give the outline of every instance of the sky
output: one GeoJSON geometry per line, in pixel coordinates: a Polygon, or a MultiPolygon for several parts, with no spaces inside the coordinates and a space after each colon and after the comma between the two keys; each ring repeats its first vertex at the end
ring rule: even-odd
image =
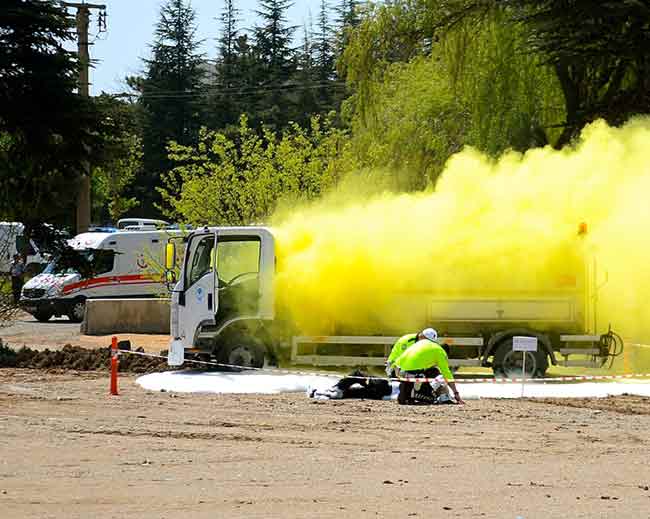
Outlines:
{"type": "MultiPolygon", "coordinates": [[[[90,49],[91,58],[95,64],[95,68],[90,71],[91,95],[97,95],[104,91],[110,93],[125,92],[124,76],[141,73],[143,69],[142,58],[149,55],[154,29],[163,0],[94,0],[88,3],[106,4],[108,17],[107,32],[97,35],[97,10],[91,10],[90,36],[89,41],[94,42],[90,49]]],[[[217,20],[223,8],[224,0],[191,0],[191,4],[197,14],[198,38],[205,40],[201,50],[210,58],[214,58],[216,51],[216,39],[220,33],[220,25],[217,20]]],[[[310,14],[315,19],[319,11],[320,0],[296,0],[288,13],[290,24],[302,26],[309,20],[310,14]]],[[[250,29],[256,22],[254,11],[257,7],[257,0],[239,0],[235,3],[240,10],[241,27],[250,29]]],[[[299,36],[303,33],[299,28],[295,33],[299,36]]]]}

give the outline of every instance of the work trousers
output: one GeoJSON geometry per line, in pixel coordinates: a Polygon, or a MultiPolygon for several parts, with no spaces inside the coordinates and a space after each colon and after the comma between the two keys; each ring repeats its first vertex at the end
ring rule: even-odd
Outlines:
{"type": "MultiPolygon", "coordinates": [[[[435,403],[435,396],[429,383],[422,383],[418,391],[414,392],[415,383],[401,381],[399,387],[398,404],[413,404],[417,401],[421,401],[425,403],[435,403]]],[[[412,371],[404,371],[400,372],[400,377],[426,378],[433,379],[441,374],[437,367],[432,367],[424,370],[412,371]]]]}
{"type": "Polygon", "coordinates": [[[22,276],[12,276],[11,279],[13,299],[13,304],[17,305],[20,299],[22,287],[24,283],[22,276]]]}

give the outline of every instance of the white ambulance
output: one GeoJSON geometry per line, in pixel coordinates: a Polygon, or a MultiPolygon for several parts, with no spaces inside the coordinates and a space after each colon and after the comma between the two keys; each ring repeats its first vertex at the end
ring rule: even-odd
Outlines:
{"type": "Polygon", "coordinates": [[[92,277],[84,278],[76,271],[62,267],[55,257],[42,273],[29,280],[23,287],[20,306],[40,321],[47,321],[53,316],[67,316],[72,322],[82,322],[84,315],[86,298],[129,298],[167,296],[168,290],[163,278],[165,246],[169,238],[182,236],[180,230],[126,230],[109,233],[105,232],[83,233],[70,240],[69,244],[89,261],[93,272],[92,277]]]}

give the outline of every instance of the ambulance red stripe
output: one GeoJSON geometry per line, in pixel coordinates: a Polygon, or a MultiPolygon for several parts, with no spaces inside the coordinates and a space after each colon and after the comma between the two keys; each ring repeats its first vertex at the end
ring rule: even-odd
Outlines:
{"type": "Polygon", "coordinates": [[[131,275],[112,276],[108,276],[93,278],[66,285],[62,290],[63,294],[68,294],[75,290],[99,287],[114,286],[125,284],[133,285],[138,284],[158,283],[160,281],[155,279],[153,275],[129,274],[131,275]]]}

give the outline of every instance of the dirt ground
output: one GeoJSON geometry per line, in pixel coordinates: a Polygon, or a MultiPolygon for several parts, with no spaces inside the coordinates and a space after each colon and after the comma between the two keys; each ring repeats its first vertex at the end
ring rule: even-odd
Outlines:
{"type": "MultiPolygon", "coordinates": [[[[44,323],[39,322],[29,314],[21,311],[13,321],[0,323],[0,338],[5,344],[9,344],[16,348],[23,346],[41,350],[45,349],[56,350],[67,344],[89,348],[95,348],[110,345],[111,336],[89,336],[80,334],[80,324],[69,321],[66,317],[60,318],[54,318],[44,323]]],[[[142,347],[147,351],[157,353],[168,348],[169,335],[119,334],[119,340],[130,340],[135,347],[142,347]]]]}
{"type": "Polygon", "coordinates": [[[647,462],[650,424],[650,400],[637,397],[544,402],[481,400],[468,402],[466,406],[402,407],[391,401],[312,401],[303,394],[265,395],[205,395],[146,392],[136,385],[134,375],[121,376],[119,397],[109,397],[107,374],[92,372],[0,369],[0,505],[6,518],[92,518],[337,517],[496,517],[500,518],[597,517],[635,518],[650,517],[650,466],[647,462]]]}

